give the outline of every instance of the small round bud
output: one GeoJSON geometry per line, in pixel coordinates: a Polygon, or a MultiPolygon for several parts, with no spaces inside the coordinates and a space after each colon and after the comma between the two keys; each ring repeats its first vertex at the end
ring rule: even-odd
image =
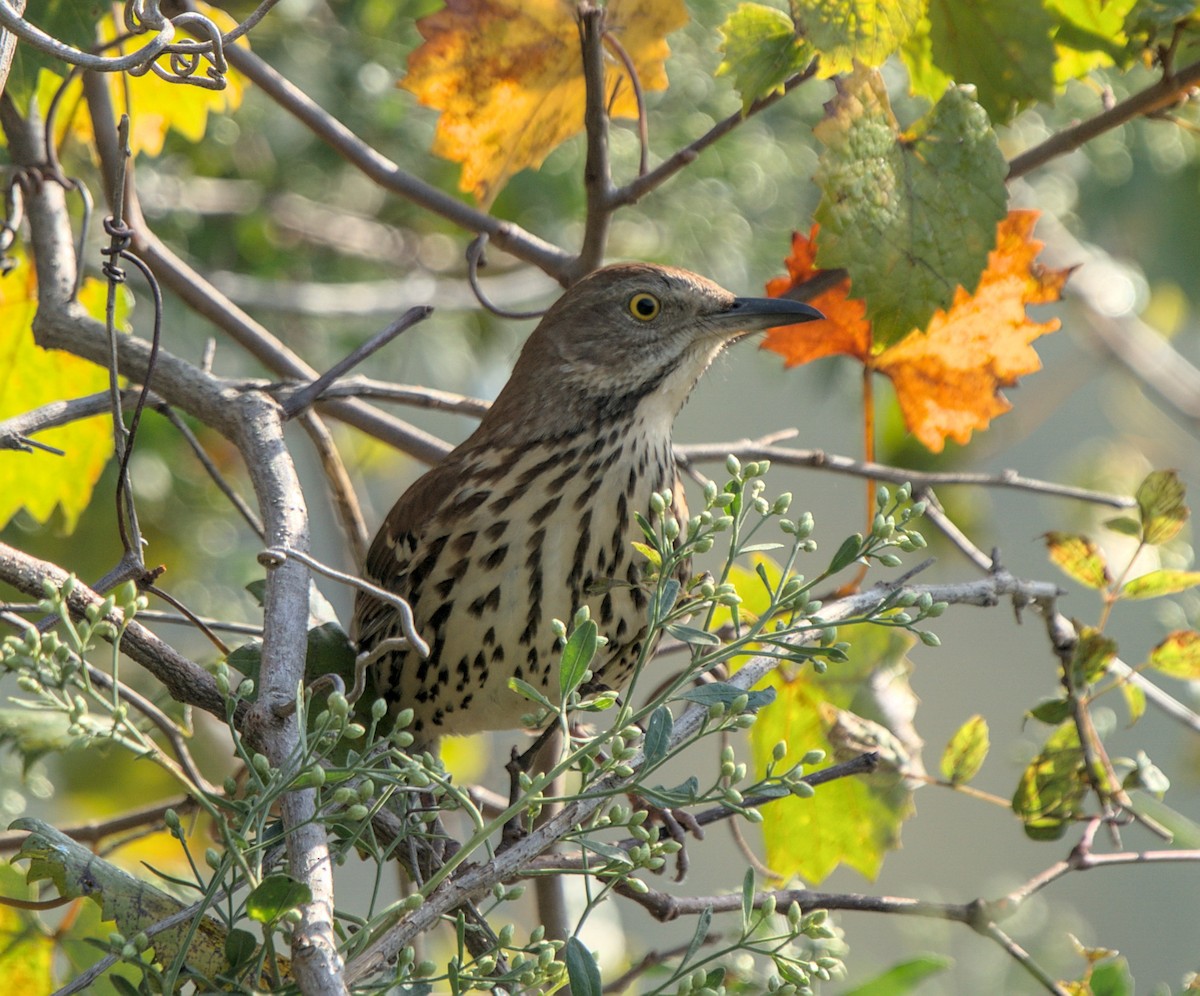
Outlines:
{"type": "Polygon", "coordinates": [[[384,699],[380,698],[372,702],[371,707],[371,715],[374,722],[378,723],[386,716],[387,710],[387,703],[384,699]]]}
{"type": "Polygon", "coordinates": [[[920,631],[919,635],[923,644],[930,647],[941,647],[940,638],[934,633],[930,631],[920,631]]]}
{"type": "Polygon", "coordinates": [[[737,478],[741,475],[742,468],[739,460],[733,454],[727,456],[725,465],[727,473],[732,477],[737,478]]]}

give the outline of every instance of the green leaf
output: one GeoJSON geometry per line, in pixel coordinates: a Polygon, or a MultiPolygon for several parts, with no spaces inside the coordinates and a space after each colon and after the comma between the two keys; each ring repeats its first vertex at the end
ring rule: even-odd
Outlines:
{"type": "Polygon", "coordinates": [[[812,51],[802,38],[798,38],[791,18],[783,11],[755,3],[742,3],[734,11],[719,30],[721,35],[723,60],[717,68],[716,75],[732,75],[734,87],[742,98],[743,113],[755,101],[781,89],[787,79],[804,68],[812,58],[812,51]]]}
{"type": "Polygon", "coordinates": [[[1064,835],[1068,827],[1082,812],[1083,803],[1090,788],[1077,731],[1073,723],[1065,722],[1052,734],[1041,751],[1025,769],[1012,800],[1012,809],[1022,819],[1027,836],[1037,840],[1058,840],[1064,835]]]}
{"type": "Polygon", "coordinates": [[[680,963],[681,967],[686,967],[707,938],[708,930],[712,922],[713,910],[711,906],[707,906],[700,914],[691,940],[685,953],[680,963]]]}
{"type": "Polygon", "coordinates": [[[716,634],[678,623],[670,623],[664,629],[668,634],[684,643],[693,646],[719,646],[721,641],[716,634]]]}
{"type": "Polygon", "coordinates": [[[1200,680],[1200,633],[1190,630],[1179,630],[1171,633],[1152,650],[1147,661],[1148,665],[1158,671],[1171,677],[1188,681],[1200,680]]]}
{"type": "Polygon", "coordinates": [[[659,786],[650,787],[638,786],[638,792],[655,805],[672,808],[694,804],[697,800],[699,793],[699,782],[696,776],[692,776],[674,788],[659,786]]]}
{"type": "Polygon", "coordinates": [[[647,726],[643,747],[645,762],[647,766],[655,764],[666,756],[673,727],[673,717],[669,708],[664,705],[659,707],[652,713],[647,726]]]}
{"type": "Polygon", "coordinates": [[[681,693],[680,698],[708,706],[717,703],[728,705],[743,694],[748,696],[747,709],[753,711],[771,703],[775,697],[775,690],[770,688],[761,690],[754,690],[747,692],[735,685],[725,682],[710,682],[681,693]]]}
{"type": "Polygon", "coordinates": [[[1140,538],[1141,534],[1141,524],[1138,520],[1128,516],[1119,516],[1105,521],[1104,525],[1111,530],[1120,534],[1136,538],[1140,538]]]}
{"type": "Polygon", "coordinates": [[[245,585],[245,589],[257,603],[260,608],[265,607],[266,578],[260,578],[250,581],[245,585]]]}
{"type": "Polygon", "coordinates": [[[659,626],[676,604],[681,588],[680,582],[675,578],[667,578],[660,586],[651,593],[651,606],[650,617],[652,626],[659,626]]]}
{"type": "Polygon", "coordinates": [[[1053,531],[1043,534],[1050,560],[1071,577],[1083,585],[1096,589],[1104,588],[1111,580],[1103,553],[1097,545],[1085,537],[1053,531]]]}
{"type": "Polygon", "coordinates": [[[1184,504],[1185,488],[1174,470],[1151,472],[1139,487],[1135,495],[1141,516],[1143,541],[1155,546],[1168,541],[1175,537],[1189,517],[1189,508],[1184,504]]]}
{"type": "Polygon", "coordinates": [[[1127,582],[1122,588],[1120,593],[1122,597],[1134,599],[1148,599],[1181,592],[1200,584],[1200,572],[1162,569],[1153,571],[1127,582]]]}
{"type": "Polygon", "coordinates": [[[753,911],[754,889],[755,881],[753,868],[748,868],[743,878],[741,911],[742,915],[742,934],[749,932],[751,916],[753,911]]]}
{"type": "Polygon", "coordinates": [[[577,937],[573,936],[567,939],[564,951],[564,959],[573,996],[604,996],[600,970],[598,965],[591,953],[577,937]]]}
{"type": "Polygon", "coordinates": [[[954,964],[953,959],[933,954],[923,954],[895,965],[871,979],[844,992],[841,996],[902,996],[917,989],[924,981],[951,968],[954,964]]]}
{"type": "Polygon", "coordinates": [[[1092,627],[1083,627],[1072,655],[1070,666],[1071,681],[1074,688],[1079,689],[1094,683],[1107,672],[1108,668],[1118,649],[1116,641],[1107,637],[1092,627]]]}
{"type": "Polygon", "coordinates": [[[821,75],[826,76],[852,71],[855,63],[869,67],[879,66],[896,51],[918,26],[925,9],[925,0],[890,0],[886,3],[863,3],[859,0],[791,0],[792,16],[801,33],[806,37],[820,56],[821,75]]]}
{"type": "Polygon", "coordinates": [[[1098,4],[1091,0],[1047,0],[1047,10],[1057,23],[1053,35],[1056,50],[1055,81],[1060,86],[1072,79],[1080,78],[1096,69],[1115,64],[1125,66],[1130,60],[1127,37],[1124,32],[1126,17],[1137,0],[1110,0],[1098,4]]]}
{"type": "Polygon", "coordinates": [[[1134,996],[1136,990],[1135,981],[1125,957],[1117,957],[1092,967],[1088,980],[1088,984],[1091,996],[1134,996]]]}
{"type": "Polygon", "coordinates": [[[941,759],[941,770],[945,779],[955,785],[968,783],[979,771],[987,755],[990,746],[988,726],[983,716],[977,714],[968,719],[956,732],[949,741],[941,759]]]}
{"type": "Polygon", "coordinates": [[[246,896],[246,913],[252,919],[261,923],[274,923],[287,912],[311,901],[312,895],[308,886],[287,874],[275,873],[266,877],[246,896]]]}
{"type": "Polygon", "coordinates": [[[1065,698],[1059,697],[1044,700],[1029,710],[1028,715],[1046,724],[1056,726],[1066,720],[1070,713],[1070,704],[1065,698]]]}
{"type": "Polygon", "coordinates": [[[1021,107],[1053,97],[1056,54],[1051,37],[1055,22],[1042,4],[962,3],[939,2],[929,5],[929,28],[933,62],[957,82],[976,86],[979,103],[993,121],[1000,123],[1009,120],[1021,107]]]}
{"type": "Polygon", "coordinates": [[[620,865],[624,867],[633,868],[633,863],[628,853],[623,849],[614,845],[588,838],[581,838],[577,841],[582,847],[603,857],[607,862],[620,865]]]}
{"type": "Polygon", "coordinates": [[[838,94],[814,132],[824,146],[815,178],[823,193],[816,215],[821,227],[816,265],[823,269],[847,269],[855,296],[865,299],[876,344],[889,345],[926,326],[937,308],[948,309],[959,286],[973,293],[996,241],[997,226],[1006,212],[1006,163],[985,113],[963,88],[950,88],[910,133],[901,134],[880,74],[860,68],[837,82],[838,94]]]}
{"type": "Polygon", "coordinates": [[[584,674],[594,658],[598,645],[598,628],[594,620],[588,618],[572,632],[563,650],[560,665],[560,689],[564,699],[578,688],[583,680],[584,674]]]}
{"type": "Polygon", "coordinates": [[[507,682],[509,689],[538,704],[552,711],[556,710],[554,704],[539,690],[527,682],[511,676],[507,682]]]}
{"type": "Polygon", "coordinates": [[[251,932],[240,928],[230,929],[225,941],[225,955],[230,969],[235,972],[248,962],[257,950],[257,940],[251,932]]]}
{"type": "Polygon", "coordinates": [[[859,534],[854,534],[843,541],[829,564],[828,573],[834,574],[848,566],[856,560],[862,551],[863,537],[859,534]]]}

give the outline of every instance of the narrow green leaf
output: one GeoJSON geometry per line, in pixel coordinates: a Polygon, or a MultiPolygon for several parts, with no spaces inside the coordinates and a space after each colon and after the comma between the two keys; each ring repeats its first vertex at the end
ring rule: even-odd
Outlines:
{"type": "Polygon", "coordinates": [[[582,684],[584,674],[594,658],[598,644],[598,628],[594,620],[587,619],[572,632],[563,650],[560,665],[560,688],[564,699],[582,684]]]}
{"type": "Polygon", "coordinates": [[[668,578],[651,594],[651,626],[659,626],[676,605],[681,589],[681,585],[677,578],[668,578]]]}
{"type": "Polygon", "coordinates": [[[749,929],[753,910],[754,888],[755,881],[753,868],[748,868],[743,879],[741,911],[742,915],[742,933],[745,934],[749,929]]]}
{"type": "Polygon", "coordinates": [[[1111,530],[1120,534],[1137,538],[1141,537],[1141,525],[1139,521],[1129,516],[1120,516],[1105,521],[1104,525],[1111,530]]]}
{"type": "Polygon", "coordinates": [[[708,930],[711,924],[713,916],[712,906],[708,906],[699,915],[694,933],[682,960],[680,963],[681,967],[686,967],[707,938],[708,930]]]}
{"type": "Polygon", "coordinates": [[[941,770],[945,779],[955,785],[968,783],[979,771],[987,755],[990,744],[988,726],[983,716],[977,714],[968,719],[956,732],[949,741],[941,759],[941,770]]]}
{"type": "Polygon", "coordinates": [[[655,764],[666,756],[673,727],[673,717],[669,708],[664,705],[659,707],[652,713],[647,726],[643,747],[646,766],[655,764]]]}
{"type": "Polygon", "coordinates": [[[765,552],[769,552],[783,548],[785,544],[774,542],[763,542],[765,543],[752,544],[739,548],[739,552],[742,554],[765,552]]]}
{"type": "Polygon", "coordinates": [[[525,681],[511,676],[507,683],[510,690],[514,691],[526,698],[553,711],[555,707],[543,693],[525,681]]]}
{"type": "Polygon", "coordinates": [[[772,702],[775,697],[775,690],[771,688],[746,692],[737,686],[724,682],[712,682],[682,692],[680,698],[706,705],[717,703],[728,705],[743,694],[748,695],[747,709],[756,710],[772,702]]]}
{"type": "Polygon", "coordinates": [[[251,919],[263,923],[273,923],[289,911],[311,901],[312,895],[308,886],[287,874],[277,873],[266,877],[246,896],[246,912],[251,919]]]}
{"type": "Polygon", "coordinates": [[[699,782],[697,776],[691,776],[684,782],[673,788],[658,786],[651,787],[639,786],[637,792],[656,805],[671,808],[694,804],[697,800],[699,792],[699,782]]]}
{"type": "Polygon", "coordinates": [[[599,855],[609,862],[624,867],[633,868],[633,863],[627,852],[623,849],[614,845],[588,838],[582,838],[577,841],[582,847],[599,855]]]}
{"type": "Polygon", "coordinates": [[[1129,581],[1123,586],[1120,593],[1122,597],[1134,599],[1148,599],[1181,592],[1200,584],[1200,572],[1162,569],[1153,571],[1129,581]]]}
{"type": "Polygon", "coordinates": [[[832,559],[828,568],[829,574],[834,574],[848,566],[856,560],[860,554],[863,543],[863,537],[859,534],[854,534],[844,540],[832,559]]]}
{"type": "Polygon", "coordinates": [[[1142,520],[1142,535],[1145,542],[1154,545],[1168,541],[1176,536],[1189,516],[1189,508],[1184,504],[1185,488],[1174,470],[1151,472],[1139,487],[1135,495],[1142,520]]]}
{"type": "Polygon", "coordinates": [[[603,990],[600,969],[591,953],[578,937],[572,936],[567,940],[564,951],[564,959],[573,996],[603,996],[603,990]]]}
{"type": "Polygon", "coordinates": [[[719,646],[721,641],[717,635],[697,628],[677,623],[671,623],[663,628],[668,634],[684,643],[693,646],[719,646]]]}

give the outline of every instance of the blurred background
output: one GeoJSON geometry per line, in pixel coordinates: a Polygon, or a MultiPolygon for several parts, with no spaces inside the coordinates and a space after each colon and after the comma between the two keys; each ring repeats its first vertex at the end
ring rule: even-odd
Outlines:
{"type": "MultiPolygon", "coordinates": [[[[213,117],[201,143],[170,136],[162,156],[137,162],[147,220],[163,239],[318,369],[326,368],[411,305],[434,304],[435,315],[369,361],[364,375],[492,398],[534,323],[498,319],[477,305],[466,283],[463,232],[374,186],[251,87],[236,114],[213,117]]],[[[1062,329],[1036,343],[1045,368],[1007,393],[1015,408],[970,443],[933,456],[908,437],[881,380],[879,460],[918,469],[998,470],[1129,495],[1151,468],[1176,468],[1194,496],[1200,492],[1199,396],[1186,410],[1120,360],[1113,342],[1146,357],[1156,342],[1195,362],[1200,284],[1200,168],[1195,130],[1167,121],[1137,121],[1051,162],[1010,187],[1013,206],[1037,208],[1045,263],[1077,267],[1062,304],[1035,314],[1061,318],[1062,329]]],[[[819,194],[810,181],[818,158],[812,130],[833,90],[813,81],[740,127],[660,189],[618,215],[609,258],[657,260],[702,272],[740,294],[760,294],[767,279],[782,274],[793,230],[808,231],[819,194]]],[[[419,39],[413,22],[435,3],[287,0],[253,33],[254,50],[386,156],[445,190],[456,191],[458,167],[428,153],[436,116],[395,85],[419,39]]],[[[1027,709],[1059,688],[1041,619],[993,609],[954,608],[932,626],[943,645],[913,649],[912,685],[922,702],[916,719],[931,770],[951,734],[973,713],[987,717],[994,745],[976,785],[1007,800],[1047,729],[1021,719],[1027,709]]],[[[1083,964],[1066,937],[1122,950],[1143,993],[1200,969],[1195,865],[1104,869],[1065,877],[1032,902],[1006,928],[1053,972],[1072,977],[1083,964]]],[[[132,471],[151,564],[166,564],[163,586],[201,615],[255,622],[258,608],[243,587],[260,576],[256,543],[169,424],[146,418],[132,471]]],[[[1068,843],[1034,843],[1011,813],[956,793],[928,786],[876,882],[842,869],[820,888],[957,902],[999,896],[1065,856],[1068,843]]],[[[750,342],[717,360],[678,421],[678,442],[733,441],[795,427],[795,445],[862,457],[862,380],[858,364],[831,358],[794,371],[750,342]]],[[[1020,577],[1055,580],[1067,591],[1061,610],[1082,622],[1095,623],[1101,603],[1050,565],[1040,536],[1049,530],[1086,531],[1119,557],[1129,541],[1099,527],[1113,510],[1011,490],[959,487],[939,492],[950,513],[972,540],[1020,577]]],[[[949,953],[956,965],[918,990],[926,994],[1041,990],[993,945],[957,924],[861,914],[837,916],[849,946],[850,981],[829,986],[836,993],[919,951],[949,953]]],[[[103,816],[173,790],[156,769],[113,750],[101,785],[85,756],[54,758],[22,774],[16,757],[0,753],[0,815],[5,823],[30,807],[64,824],[103,816]]],[[[651,154],[663,158],[741,106],[727,79],[716,79],[715,30],[729,12],[725,3],[690,2],[694,22],[671,37],[670,90],[649,96],[651,154]]],[[[555,150],[540,171],[518,174],[492,209],[559,246],[577,246],[584,212],[582,135],[555,150]]],[[[1170,807],[1200,824],[1200,745],[1194,735],[1152,711],[1130,731],[1124,709],[1114,703],[1108,744],[1114,757],[1145,750],[1171,780],[1170,807]]],[[[67,536],[18,517],[3,539],[93,579],[118,559],[110,467],[76,533],[67,536]]],[[[864,526],[864,487],[857,478],[776,466],[767,492],[794,491],[794,510],[812,510],[823,552],[864,526]]],[[[1009,157],[1153,81],[1149,71],[1072,82],[1054,107],[1024,111],[999,137],[1009,157]]],[[[423,465],[340,425],[335,431],[362,492],[371,529],[423,465]]],[[[1189,595],[1119,606],[1108,630],[1133,664],[1170,630],[1196,624],[1200,601],[1189,595]]],[[[600,951],[614,960],[691,935],[691,924],[655,925],[638,909],[610,904],[600,951]]],[[[558,293],[551,279],[491,250],[483,284],[493,301],[510,308],[545,307],[558,293]]],[[[725,828],[715,828],[692,848],[692,876],[678,890],[690,895],[738,887],[742,865],[725,828]]],[[[313,466],[308,467],[315,556],[342,569],[353,569],[313,466]]],[[[165,348],[197,361],[213,331],[168,297],[165,348]]],[[[977,569],[927,527],[935,564],[920,577],[928,582],[974,579],[977,569]]],[[[398,414],[453,443],[470,433],[471,419],[410,409],[398,414]]],[[[610,134],[615,174],[625,180],[637,169],[637,132],[623,121],[610,134]]],[[[454,763],[503,790],[504,778],[478,761],[494,751],[460,742],[454,763]]],[[[235,452],[218,436],[201,436],[222,469],[247,493],[235,452]]],[[[903,70],[885,68],[902,125],[926,109],[904,99],[903,70]]],[[[213,365],[221,374],[263,374],[223,343],[213,365]]],[[[163,633],[206,664],[215,654],[201,638],[175,630],[163,633]]],[[[1191,567],[1190,530],[1167,550],[1168,566],[1191,567]]],[[[221,732],[199,723],[214,769],[223,764],[221,732]]],[[[1159,678],[1171,693],[1197,708],[1197,689],[1159,678]]],[[[344,621],[350,603],[345,589],[323,585],[344,621]]],[[[67,146],[68,171],[94,177],[91,165],[67,146]]],[[[144,332],[149,313],[136,280],[135,328],[144,332]]],[[[1160,846],[1141,830],[1128,829],[1125,848],[1160,846]]],[[[294,452],[311,463],[311,451],[298,433],[294,452]]],[[[700,469],[721,480],[720,463],[700,469]]]]}

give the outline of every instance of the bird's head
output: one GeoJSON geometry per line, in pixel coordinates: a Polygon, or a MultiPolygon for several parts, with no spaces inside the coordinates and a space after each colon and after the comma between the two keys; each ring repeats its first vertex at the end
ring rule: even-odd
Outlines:
{"type": "Polygon", "coordinates": [[[497,416],[531,419],[533,410],[545,412],[549,421],[537,431],[542,436],[559,424],[565,432],[579,431],[581,422],[610,418],[630,411],[651,395],[669,424],[700,376],[723,346],[754,331],[823,318],[816,309],[791,299],[739,298],[708,279],[680,269],[647,264],[619,264],[596,271],[572,286],[547,312],[526,343],[509,382],[492,410],[497,416]]]}

